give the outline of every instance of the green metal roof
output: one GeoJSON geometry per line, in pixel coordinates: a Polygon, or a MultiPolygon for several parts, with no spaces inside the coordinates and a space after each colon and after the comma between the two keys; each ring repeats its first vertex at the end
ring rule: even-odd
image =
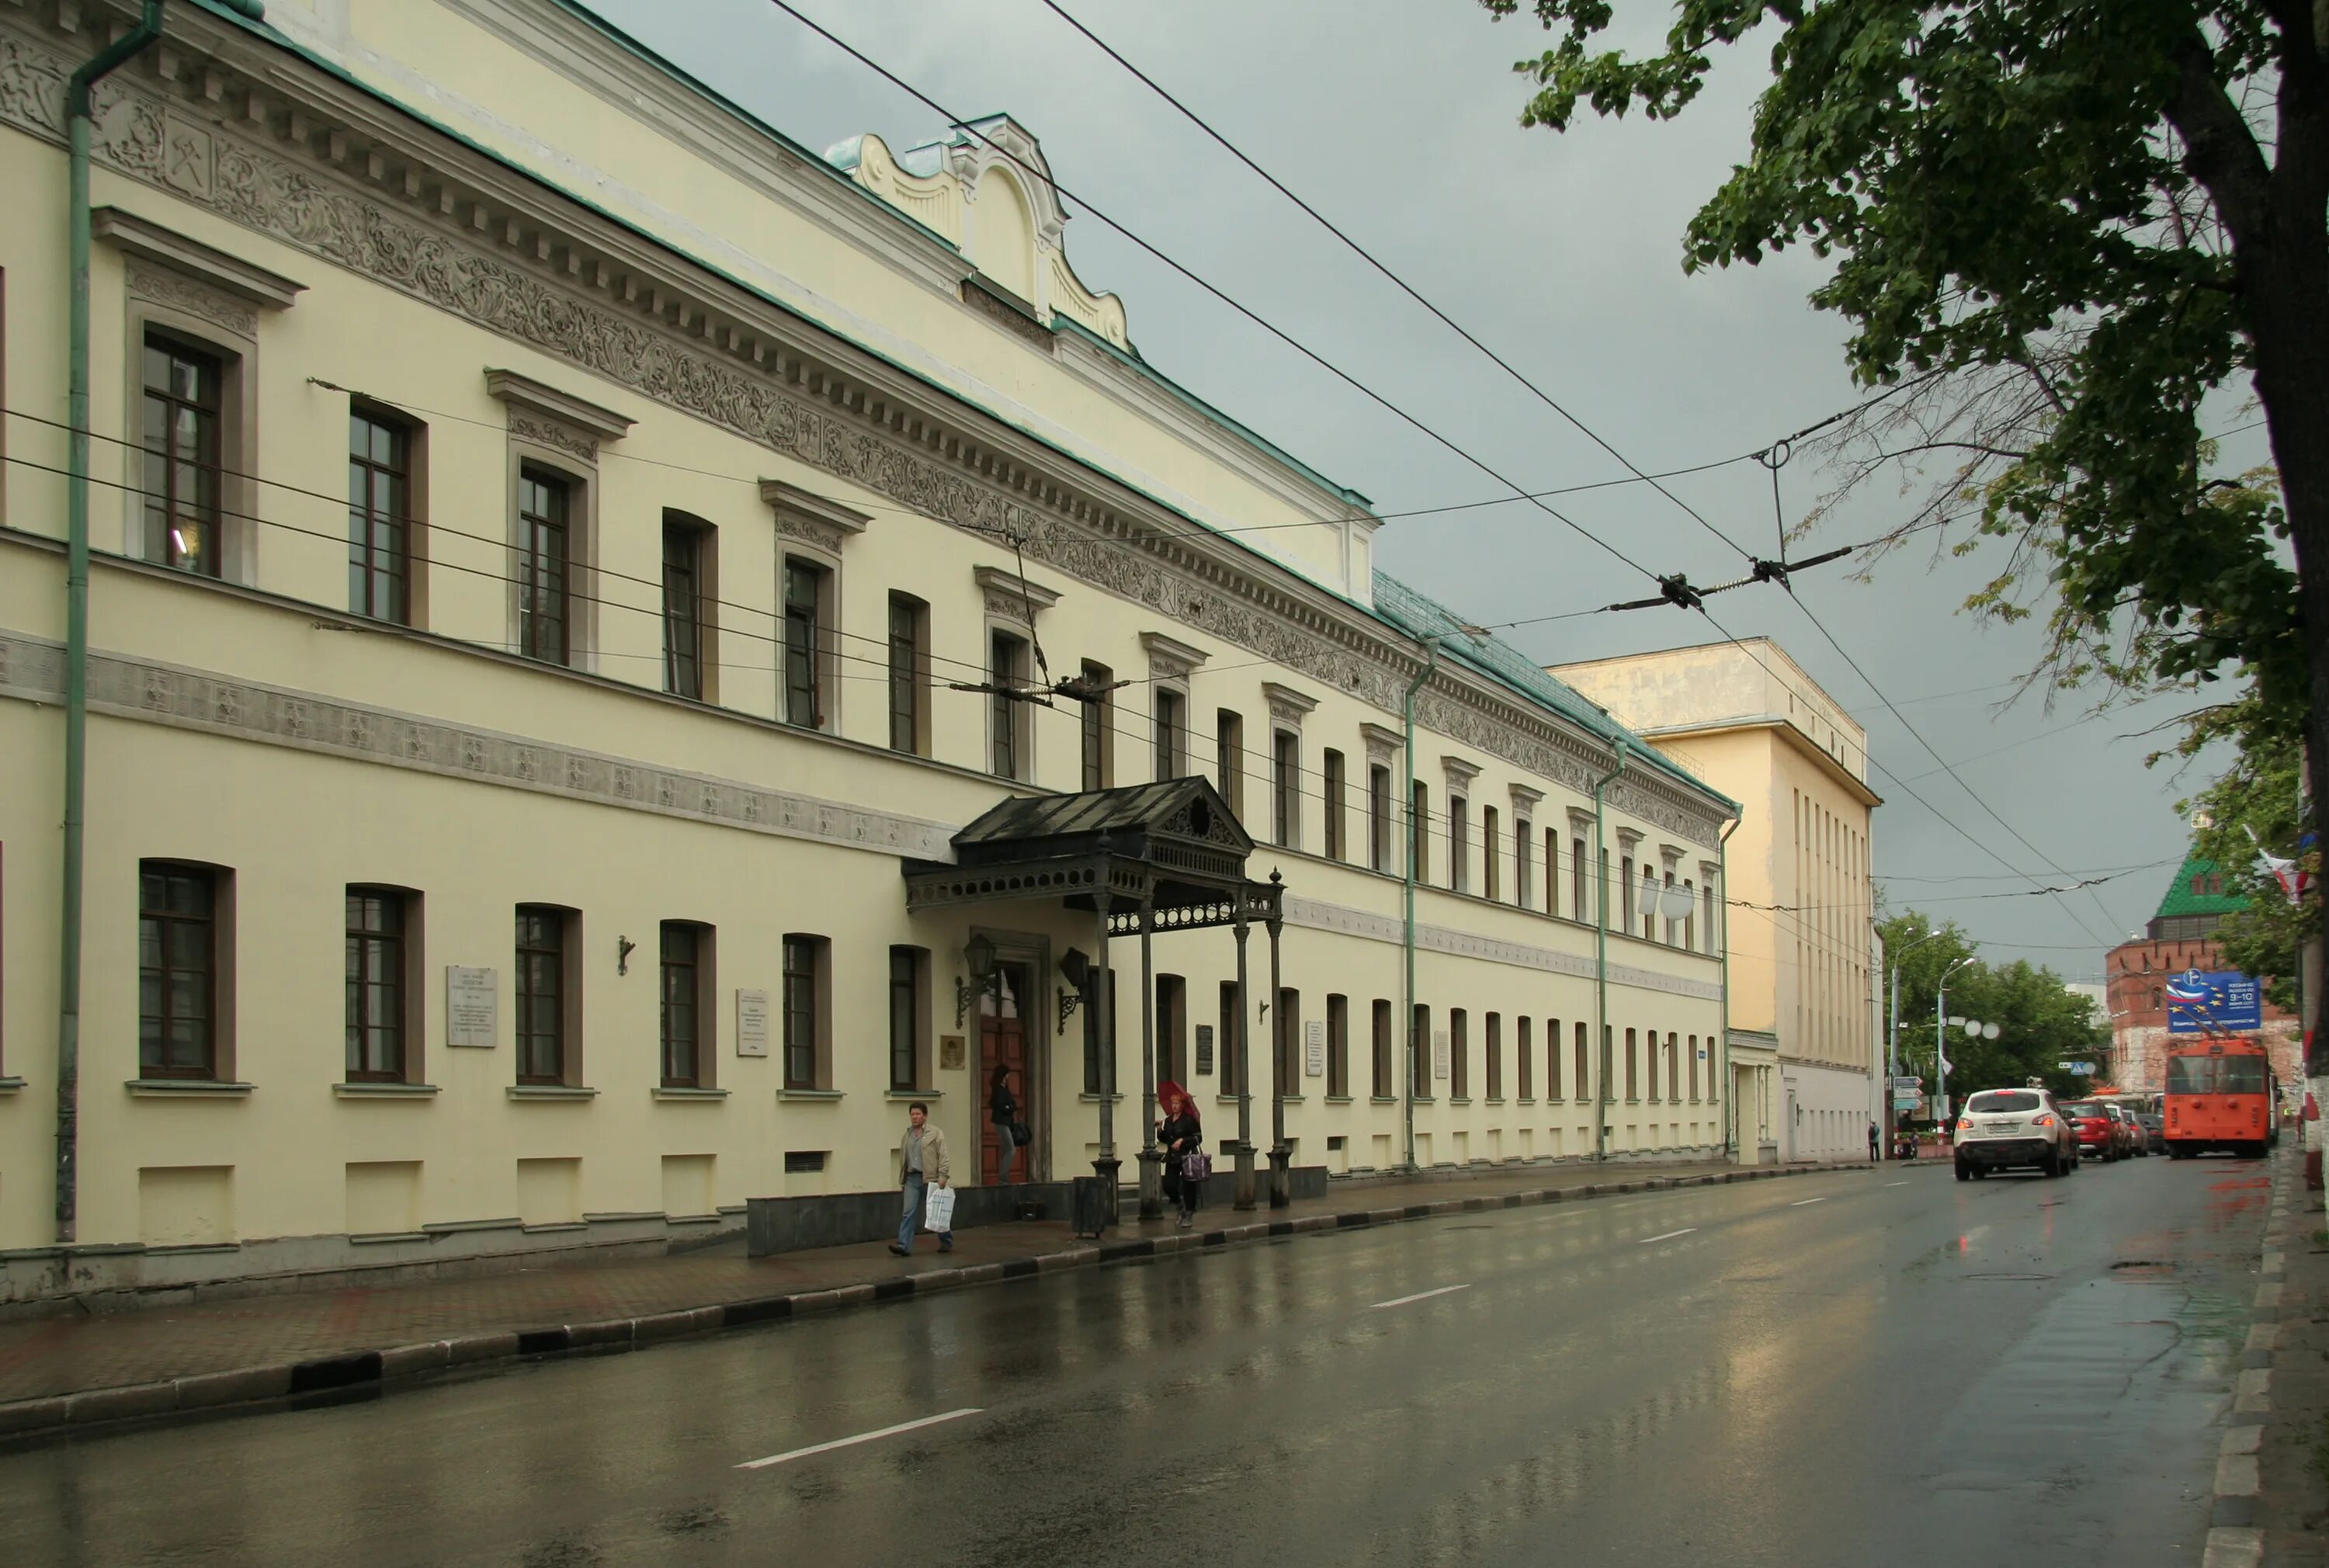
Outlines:
{"type": "Polygon", "coordinates": [[[2187,858],[2172,880],[2155,913],[2156,917],[2221,915],[2248,908],[2247,899],[2230,894],[2193,891],[2195,885],[2205,888],[2209,878],[2218,878],[2214,886],[2222,887],[2221,868],[2211,860],[2196,856],[2187,858]]]}

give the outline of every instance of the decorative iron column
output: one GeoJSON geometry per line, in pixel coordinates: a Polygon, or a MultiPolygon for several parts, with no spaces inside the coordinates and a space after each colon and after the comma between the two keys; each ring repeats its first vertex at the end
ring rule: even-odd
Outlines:
{"type": "Polygon", "coordinates": [[[1302,1045],[1287,1031],[1299,1025],[1299,1019],[1289,1021],[1284,1014],[1280,964],[1280,938],[1282,928],[1282,872],[1272,869],[1270,909],[1265,922],[1269,945],[1270,1001],[1276,1021],[1273,1049],[1272,1144],[1269,1153],[1270,1173],[1269,1207],[1279,1209],[1291,1206],[1290,1151],[1286,1134],[1285,1114],[1291,1053],[1302,1045]]]}
{"type": "Polygon", "coordinates": [[[1108,1222],[1116,1223],[1117,1209],[1117,1183],[1120,1160],[1117,1158],[1113,1130],[1113,1109],[1116,1087],[1116,1047],[1109,983],[1108,953],[1110,897],[1107,836],[1102,836],[1098,878],[1095,889],[1097,960],[1092,972],[1094,991],[1086,1005],[1097,1009],[1093,1027],[1100,1056],[1098,1133],[1099,1153],[1093,1162],[1094,1173],[1102,1179],[1108,1222]]]}
{"type": "Polygon", "coordinates": [[[1154,918],[1153,890],[1140,904],[1142,1071],[1144,1131],[1139,1155],[1138,1217],[1144,1221],[1161,1218],[1164,1212],[1161,1181],[1164,1155],[1155,1137],[1158,1116],[1154,978],[1152,947],[1154,918]]]}
{"type": "Polygon", "coordinates": [[[1249,989],[1247,945],[1249,929],[1244,890],[1240,887],[1236,893],[1232,928],[1236,947],[1236,989],[1238,1013],[1233,1044],[1238,1080],[1238,1134],[1235,1150],[1233,1208],[1249,1211],[1256,1207],[1256,1174],[1250,1134],[1250,1112],[1249,1043],[1251,1009],[1249,989]]]}

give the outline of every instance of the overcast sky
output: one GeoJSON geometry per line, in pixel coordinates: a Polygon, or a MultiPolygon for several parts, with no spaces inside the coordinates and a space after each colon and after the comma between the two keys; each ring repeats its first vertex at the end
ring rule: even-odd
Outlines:
{"type": "MultiPolygon", "coordinates": [[[[1548,37],[1529,20],[1496,23],[1469,0],[1062,2],[1067,9],[1650,473],[1748,454],[1857,399],[1841,353],[1844,325],[1804,303],[1822,274],[1807,254],[1695,277],[1680,269],[1680,237],[1692,213],[1740,157],[1769,42],[1758,34],[1679,122],[1590,121],[1562,136],[1517,125],[1527,86],[1509,67],[1548,37]]],[[[1905,551],[1862,586],[1832,567],[1800,579],[1801,598],[1915,728],[1913,736],[1777,588],[1744,588],[1710,602],[1725,632],[1773,636],[1869,728],[1879,793],[1874,860],[1891,902],[1959,921],[1994,960],[2026,955],[2075,979],[2099,978],[2103,950],[2150,916],[2186,843],[2173,804],[2206,781],[2218,759],[2180,775],[2142,765],[2168,703],[2089,720],[2079,699],[1997,706],[2036,653],[2035,629],[1982,627],[1956,608],[1998,563],[1905,551]],[[1996,895],[2135,867],[2110,882],[2063,897],[1996,895]],[[2031,846],[2024,848],[1938,765],[1918,734],[2031,846]]],[[[960,116],[1007,110],[1039,136],[1058,181],[1530,490],[1625,477],[1623,467],[1414,305],[1035,0],[793,0],[803,10],[960,116]]],[[[1068,253],[1087,285],[1124,297],[1134,342],[1159,369],[1390,512],[1495,498],[1502,487],[1083,215],[1070,223],[1068,253]]],[[[817,39],[766,0],[592,0],[601,14],[814,150],[867,130],[902,148],[937,133],[942,117],[817,39]]],[[[1513,503],[1385,524],[1378,564],[1485,624],[1583,609],[1654,591],[1639,576],[1531,505],[1513,503]]],[[[1630,484],[1553,502],[1650,568],[1711,584],[1736,577],[1740,558],[1647,486],[1630,484]]],[[[1665,609],[1549,623],[1506,634],[1550,663],[1711,639],[1703,618],[1665,609]]],[[[1776,533],[1768,474],[1751,461],[1667,483],[1730,538],[1768,555],[1776,533]]],[[[1904,504],[1886,486],[1835,517],[1797,556],[1878,534],[1904,504]]],[[[1799,460],[1782,475],[1791,520],[1827,487],[1820,471],[1799,460]]],[[[1636,44],[1666,23],[1666,5],[1623,0],[1636,44]]],[[[2264,461],[2259,431],[2226,444],[2231,466],[2264,461]]],[[[2245,422],[2228,398],[2218,427],[2245,422]]]]}

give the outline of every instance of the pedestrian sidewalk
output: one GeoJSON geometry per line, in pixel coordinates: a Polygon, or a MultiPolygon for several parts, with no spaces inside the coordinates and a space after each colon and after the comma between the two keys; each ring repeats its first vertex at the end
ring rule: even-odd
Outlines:
{"type": "Polygon", "coordinates": [[[2254,1319],[2240,1362],[2238,1392],[2220,1458],[2206,1568],[2321,1568],[2329,1563],[2329,1241],[2324,1243],[2323,1197],[2304,1186],[2302,1151],[2285,1149],[2273,1163],[2274,1192],[2254,1295],[2254,1319]]]}
{"type": "Polygon", "coordinates": [[[926,1234],[911,1259],[897,1259],[878,1241],[757,1259],[745,1256],[741,1236],[696,1253],[533,1267],[472,1278],[263,1295],[86,1316],[0,1321],[0,1437],[397,1383],[449,1368],[565,1352],[641,1347],[663,1339],[1125,1258],[1490,1208],[1834,1170],[1880,1169],[1863,1164],[1738,1169],[1725,1164],[1641,1163],[1522,1167],[1429,1174],[1413,1179],[1334,1183],[1326,1196],[1280,1210],[1205,1211],[1193,1231],[1129,1217],[1096,1243],[1072,1237],[1063,1221],[969,1228],[945,1254],[926,1234]]]}

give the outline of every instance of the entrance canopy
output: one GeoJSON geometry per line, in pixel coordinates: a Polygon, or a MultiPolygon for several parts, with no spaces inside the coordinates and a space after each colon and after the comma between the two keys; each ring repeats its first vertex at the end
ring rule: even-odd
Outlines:
{"type": "Polygon", "coordinates": [[[1212,785],[1202,777],[1189,776],[1155,783],[1063,795],[1005,799],[953,835],[954,863],[909,859],[903,865],[909,912],[997,901],[1059,898],[1066,906],[1105,913],[1111,934],[1138,934],[1145,908],[1150,931],[1183,930],[1271,920],[1278,915],[1282,884],[1248,881],[1243,868],[1255,845],[1212,785]]]}

